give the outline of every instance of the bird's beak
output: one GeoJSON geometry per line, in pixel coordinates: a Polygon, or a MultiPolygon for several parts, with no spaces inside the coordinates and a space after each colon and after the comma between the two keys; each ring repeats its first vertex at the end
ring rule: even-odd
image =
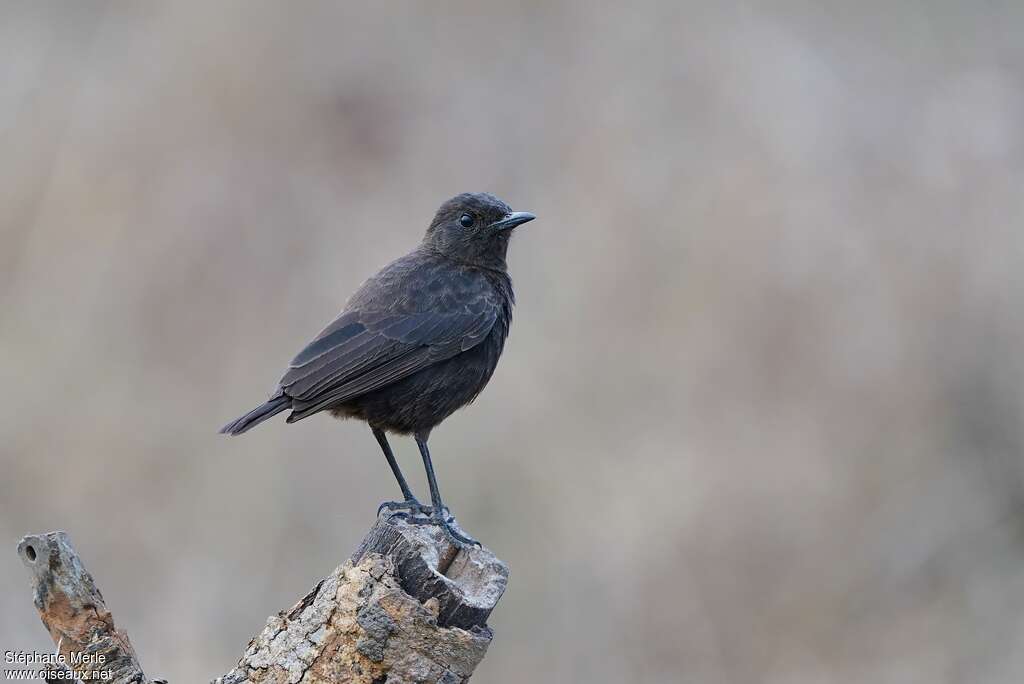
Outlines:
{"type": "Polygon", "coordinates": [[[533,214],[528,212],[513,212],[502,219],[490,225],[490,228],[496,230],[508,230],[533,220],[537,217],[533,214]]]}

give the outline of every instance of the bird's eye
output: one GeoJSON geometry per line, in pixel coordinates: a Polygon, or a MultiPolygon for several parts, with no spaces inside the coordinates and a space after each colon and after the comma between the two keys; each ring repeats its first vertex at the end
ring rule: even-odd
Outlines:
{"type": "Polygon", "coordinates": [[[468,228],[472,226],[474,222],[474,220],[472,216],[468,214],[463,214],[459,221],[462,226],[468,228]]]}

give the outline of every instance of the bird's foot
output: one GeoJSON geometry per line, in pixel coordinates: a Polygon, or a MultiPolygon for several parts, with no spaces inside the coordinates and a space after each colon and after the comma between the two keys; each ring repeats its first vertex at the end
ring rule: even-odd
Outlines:
{"type": "Polygon", "coordinates": [[[381,511],[386,509],[393,512],[391,516],[403,518],[407,523],[415,525],[435,525],[441,527],[446,534],[457,546],[470,545],[481,546],[480,542],[454,529],[452,525],[457,523],[447,507],[442,507],[440,511],[432,506],[422,504],[415,499],[398,502],[383,502],[378,509],[378,516],[381,511]]]}
{"type": "Polygon", "coordinates": [[[447,506],[441,509],[443,516],[433,512],[438,509],[429,506],[422,506],[423,511],[430,517],[413,517],[399,513],[395,515],[401,515],[410,525],[436,525],[442,529],[447,537],[459,547],[467,544],[471,546],[480,546],[480,543],[458,531],[452,526],[455,522],[455,517],[447,510],[447,506]]]}
{"type": "MultiPolygon", "coordinates": [[[[434,514],[435,508],[427,505],[421,505],[417,507],[409,513],[405,513],[402,509],[411,508],[404,504],[399,504],[391,510],[397,509],[401,511],[392,515],[404,518],[411,524],[422,525],[431,525],[440,524],[439,520],[434,514]]],[[[442,508],[444,521],[449,524],[455,521],[454,516],[452,516],[447,507],[442,508]]],[[[390,509],[392,508],[383,504],[381,508],[386,507],[390,509]]]]}
{"type": "Polygon", "coordinates": [[[410,522],[416,524],[431,524],[433,512],[433,507],[422,504],[414,498],[410,498],[400,502],[392,501],[382,502],[378,508],[377,513],[379,517],[381,511],[386,509],[392,512],[391,515],[397,517],[405,518],[410,522]]]}

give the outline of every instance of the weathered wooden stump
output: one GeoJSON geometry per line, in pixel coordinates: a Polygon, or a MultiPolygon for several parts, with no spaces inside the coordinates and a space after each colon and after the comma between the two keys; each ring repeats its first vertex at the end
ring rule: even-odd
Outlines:
{"type": "MultiPolygon", "coordinates": [[[[236,666],[227,674],[214,680],[214,684],[367,684],[458,683],[467,681],[485,654],[493,635],[486,622],[508,583],[508,567],[486,548],[454,546],[437,526],[415,524],[385,509],[351,558],[338,567],[291,608],[269,618],[263,630],[253,639],[236,666]]],[[[144,674],[125,633],[118,630],[96,586],[63,531],[24,537],[17,551],[32,573],[35,604],[45,625],[69,664],[81,654],[94,655],[82,669],[108,669],[117,684],[153,684],[144,674]]]]}

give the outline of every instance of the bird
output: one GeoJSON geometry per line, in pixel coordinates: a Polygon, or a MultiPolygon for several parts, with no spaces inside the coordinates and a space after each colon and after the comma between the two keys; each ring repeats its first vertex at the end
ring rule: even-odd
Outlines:
{"type": "Polygon", "coordinates": [[[438,208],[419,245],[366,280],[348,300],[340,314],[294,357],[267,401],[221,428],[222,434],[239,435],[283,411],[290,411],[286,423],[293,423],[323,411],[341,419],[352,418],[367,422],[401,490],[404,499],[380,505],[421,524],[437,524],[459,546],[479,543],[454,529],[440,494],[427,442],[432,430],[458,409],[472,402],[489,382],[505,346],[512,319],[514,292],[506,261],[509,241],[516,228],[537,218],[533,213],[512,210],[504,201],[489,193],[462,193],[446,201],[438,208]],[[386,435],[413,435],[424,464],[432,505],[422,505],[413,494],[395,458],[386,435]]]}

